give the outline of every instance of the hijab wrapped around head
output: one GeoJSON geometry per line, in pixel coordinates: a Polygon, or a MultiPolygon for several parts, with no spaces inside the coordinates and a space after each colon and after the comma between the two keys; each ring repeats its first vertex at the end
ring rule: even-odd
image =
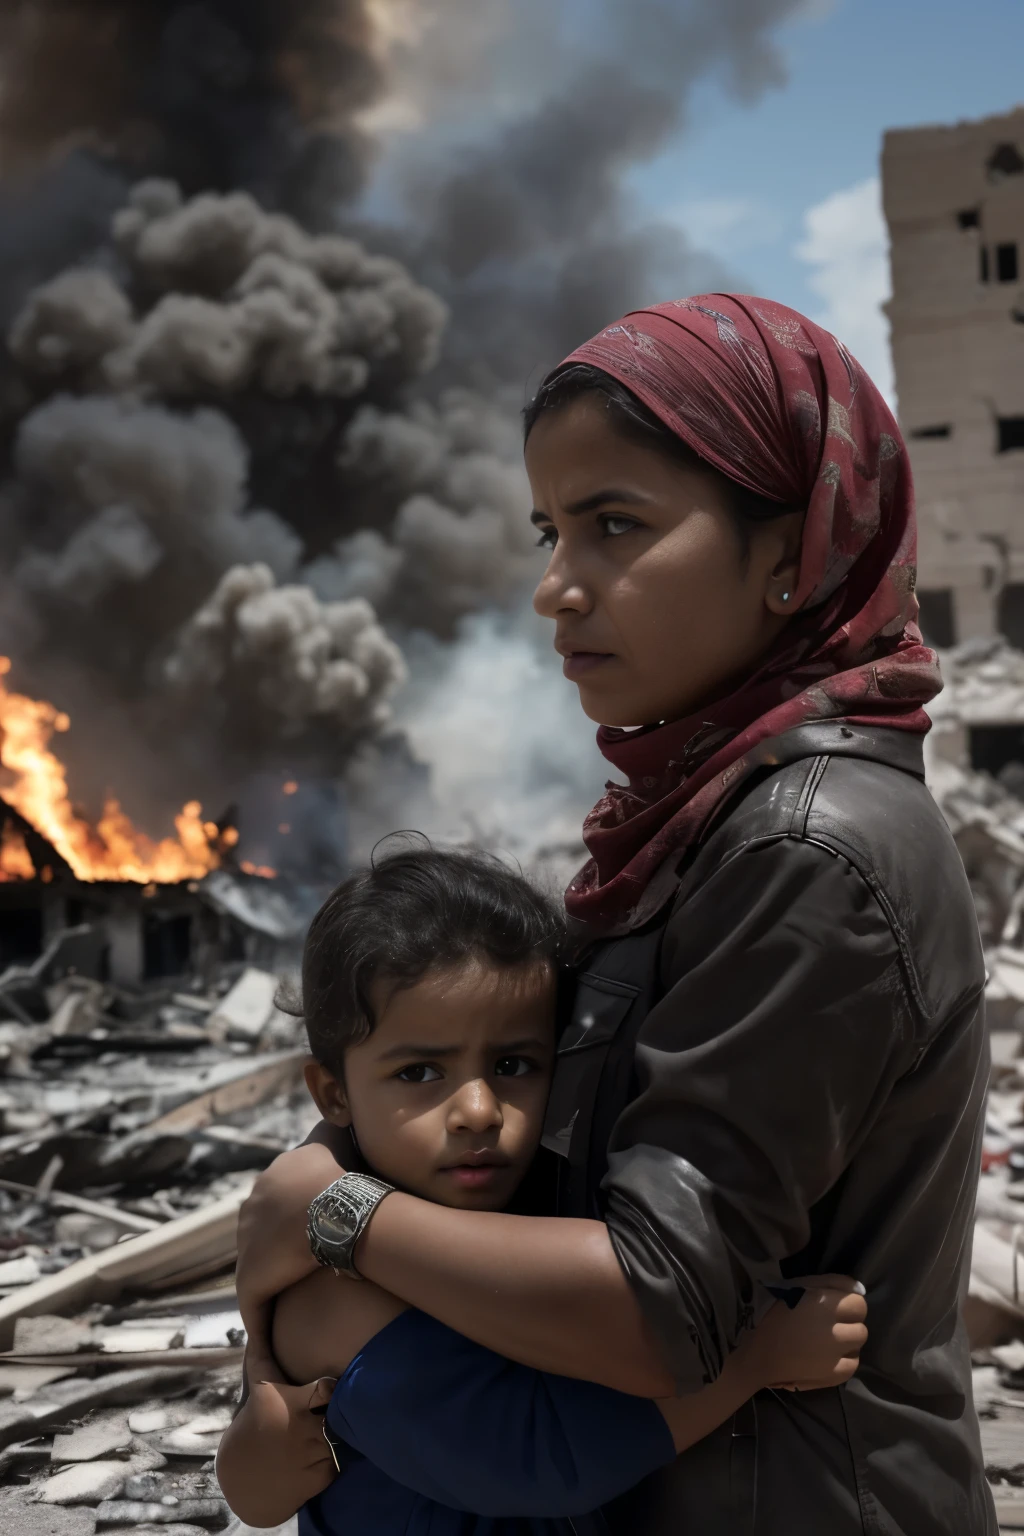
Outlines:
{"type": "Polygon", "coordinates": [[[719,804],[759,763],[758,745],[807,722],[840,719],[864,726],[886,726],[923,734],[931,725],[923,707],[941,688],[936,656],[923,643],[917,624],[915,503],[907,451],[898,426],[876,387],[841,342],[796,312],[766,300],[713,293],[634,311],[577,349],[562,365],[591,364],[620,381],[712,467],[754,492],[806,512],[792,618],[758,668],[732,694],[689,717],[633,733],[602,727],[597,740],[602,753],[629,779],[626,786],[611,784],[584,823],[584,840],[592,857],[565,893],[568,912],[597,931],[625,932],[653,916],[651,883],[697,842],[719,804]]]}

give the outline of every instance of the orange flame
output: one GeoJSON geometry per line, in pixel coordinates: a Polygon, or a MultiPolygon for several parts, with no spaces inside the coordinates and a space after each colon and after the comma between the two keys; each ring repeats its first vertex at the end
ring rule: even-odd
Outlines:
{"type": "Polygon", "coordinates": [[[0,882],[10,882],[20,880],[29,880],[35,877],[35,869],[22,833],[11,821],[7,819],[0,834],[0,882]]]}
{"type": "MultiPolygon", "coordinates": [[[[162,884],[200,878],[220,865],[220,852],[208,836],[198,801],[189,802],[175,819],[177,837],[154,841],[136,829],[115,798],[109,797],[95,827],[76,813],[69,799],[65,767],[47,747],[53,735],[68,730],[70,719],[48,703],[12,693],[0,682],[0,765],[7,771],[0,786],[0,798],[21,814],[64,858],[78,879],[85,881],[112,880],[162,884]]],[[[28,850],[14,827],[4,831],[0,856],[0,878],[31,878],[33,872],[28,850]]],[[[0,656],[0,679],[10,671],[11,661],[0,656]]]]}
{"type": "Polygon", "coordinates": [[[251,861],[242,860],[239,866],[243,873],[252,876],[265,879],[276,879],[276,870],[269,866],[256,864],[251,861]]]}

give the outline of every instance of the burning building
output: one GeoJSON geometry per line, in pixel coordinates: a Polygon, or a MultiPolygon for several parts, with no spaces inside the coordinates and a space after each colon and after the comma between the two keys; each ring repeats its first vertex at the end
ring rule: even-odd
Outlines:
{"type": "MultiPolygon", "coordinates": [[[[154,842],[134,825],[111,795],[93,824],[71,802],[64,765],[50,745],[71,726],[68,718],[46,702],[31,699],[7,689],[8,660],[0,657],[0,802],[0,986],[5,1007],[19,1017],[16,976],[5,989],[1,974],[63,944],[69,969],[95,979],[128,985],[192,972],[201,976],[225,961],[277,958],[276,950],[297,938],[300,916],[281,893],[262,894],[259,885],[276,879],[276,870],[234,858],[239,832],[230,822],[204,819],[199,802],[186,803],[175,819],[176,834],[154,842]]],[[[298,789],[297,784],[285,784],[283,793],[298,789]]]]}

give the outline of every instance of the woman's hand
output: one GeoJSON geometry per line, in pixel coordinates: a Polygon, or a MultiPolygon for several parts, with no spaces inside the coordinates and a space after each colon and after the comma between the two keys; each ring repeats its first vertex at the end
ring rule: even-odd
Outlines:
{"type": "Polygon", "coordinates": [[[261,1368],[270,1357],[267,1329],[269,1318],[268,1303],[277,1295],[316,1269],[306,1236],[307,1210],[313,1198],[338,1178],[344,1170],[337,1161],[330,1142],[311,1141],[278,1157],[259,1178],[239,1214],[237,1288],[239,1307],[254,1356],[261,1368]]]}
{"type": "Polygon", "coordinates": [[[867,1340],[867,1302],[858,1283],[845,1276],[831,1275],[805,1278],[787,1283],[805,1288],[805,1293],[795,1308],[778,1301],[753,1332],[744,1339],[736,1352],[736,1363],[761,1386],[804,1391],[838,1386],[851,1378],[858,1368],[860,1352],[867,1340]]]}
{"type": "Polygon", "coordinates": [[[254,1379],[248,1354],[246,1366],[251,1386],[245,1403],[225,1433],[217,1457],[217,1475],[230,1509],[247,1524],[262,1527],[282,1525],[307,1501],[323,1491],[336,1476],[336,1467],[329,1445],[324,1436],[324,1412],[336,1383],[327,1377],[297,1388],[277,1379],[254,1379]]]}

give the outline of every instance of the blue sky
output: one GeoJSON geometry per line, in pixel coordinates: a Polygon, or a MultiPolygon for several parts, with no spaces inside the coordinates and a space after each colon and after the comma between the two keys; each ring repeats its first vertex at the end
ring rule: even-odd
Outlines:
{"type": "Polygon", "coordinates": [[[876,310],[888,291],[884,236],[874,187],[882,136],[886,128],[980,117],[1024,103],[1024,4],[1015,0],[820,0],[803,17],[775,34],[788,68],[788,82],[748,108],[710,79],[698,88],[687,128],[659,159],[633,174],[633,187],[646,214],[681,222],[695,244],[724,259],[739,284],[788,303],[837,329],[884,385],[887,364],[884,326],[876,310]]]}

